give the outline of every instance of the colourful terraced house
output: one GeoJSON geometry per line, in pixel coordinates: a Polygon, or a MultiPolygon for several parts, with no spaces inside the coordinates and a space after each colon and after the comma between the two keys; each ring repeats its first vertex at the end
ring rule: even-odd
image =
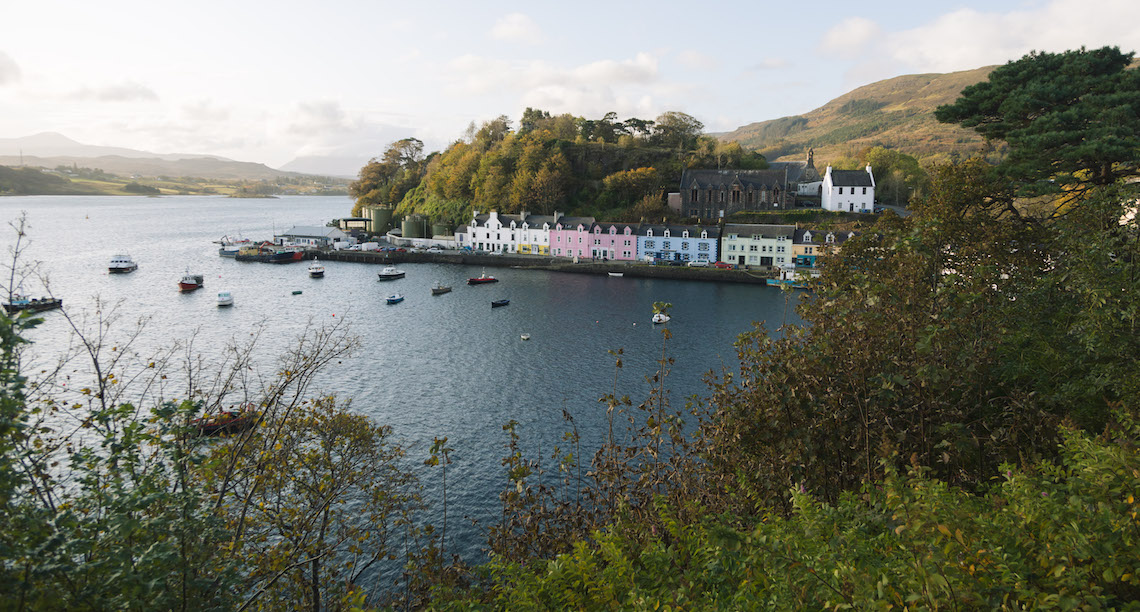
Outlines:
{"type": "Polygon", "coordinates": [[[591,230],[591,256],[595,259],[603,259],[625,261],[634,261],[637,257],[637,249],[639,224],[617,223],[595,223],[591,230]]]}
{"type": "Polygon", "coordinates": [[[718,258],[718,247],[720,232],[716,227],[699,226],[643,225],[639,229],[637,241],[637,257],[644,261],[668,261],[686,263],[693,261],[715,262],[718,258]]]}

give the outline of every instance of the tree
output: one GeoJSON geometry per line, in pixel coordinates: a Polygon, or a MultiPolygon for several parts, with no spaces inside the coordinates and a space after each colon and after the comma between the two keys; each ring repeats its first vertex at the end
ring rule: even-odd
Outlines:
{"type": "Polygon", "coordinates": [[[989,140],[1003,140],[1009,144],[1009,157],[998,166],[1002,175],[1015,183],[1019,195],[1042,195],[1091,185],[1102,186],[1138,174],[1137,153],[1140,149],[1140,72],[1129,67],[1134,53],[1121,53],[1116,46],[1090,50],[1082,49],[1060,53],[1033,52],[994,70],[986,81],[967,87],[953,104],[939,107],[934,114],[939,121],[972,128],[989,140]]]}
{"type": "Polygon", "coordinates": [[[654,123],[653,130],[652,142],[658,146],[670,148],[690,149],[696,146],[698,137],[702,134],[704,126],[702,122],[691,116],[681,112],[673,111],[668,111],[657,117],[654,123]]]}

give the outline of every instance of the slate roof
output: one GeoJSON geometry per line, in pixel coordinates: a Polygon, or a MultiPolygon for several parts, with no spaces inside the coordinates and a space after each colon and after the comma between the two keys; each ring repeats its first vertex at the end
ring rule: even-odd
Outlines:
{"type": "Polygon", "coordinates": [[[688,169],[683,172],[681,184],[681,189],[686,190],[696,188],[700,189],[719,188],[728,189],[738,181],[745,190],[750,186],[756,190],[766,188],[770,190],[777,187],[784,191],[787,181],[787,173],[785,168],[761,170],[741,170],[727,169],[723,170],[707,169],[688,169]]]}
{"type": "Polygon", "coordinates": [[[814,166],[810,166],[804,161],[790,161],[786,162],[769,162],[770,170],[786,170],[787,174],[787,182],[791,183],[812,182],[823,180],[814,166]]]}
{"type": "Polygon", "coordinates": [[[873,187],[870,175],[865,170],[839,170],[831,169],[832,184],[835,186],[873,187]]]}
{"type": "Polygon", "coordinates": [[[760,236],[766,238],[775,238],[781,236],[788,238],[792,237],[796,230],[794,225],[745,224],[726,224],[723,231],[723,235],[736,234],[743,237],[760,236]]]}
{"type": "Polygon", "coordinates": [[[702,231],[707,232],[707,239],[715,239],[719,237],[720,231],[718,227],[714,226],[691,226],[641,224],[636,231],[641,236],[646,236],[648,231],[652,229],[654,238],[663,237],[666,229],[670,231],[670,238],[682,238],[684,231],[689,231],[689,239],[700,239],[702,231]]]}
{"type": "MultiPolygon", "coordinates": [[[[605,222],[597,222],[594,227],[601,228],[603,233],[608,233],[610,227],[615,227],[618,234],[624,234],[626,228],[629,228],[632,234],[636,235],[640,231],[641,223],[605,222]]],[[[590,231],[594,231],[592,227],[590,231]]]]}
{"type": "Polygon", "coordinates": [[[808,228],[804,229],[796,229],[793,241],[794,244],[824,244],[828,234],[834,234],[835,238],[834,242],[829,244],[834,244],[838,245],[843,243],[853,235],[857,236],[860,232],[844,231],[814,230],[808,228]],[[804,233],[810,232],[812,239],[810,242],[804,239],[804,233]]]}
{"type": "Polygon", "coordinates": [[[563,217],[558,220],[558,224],[562,225],[564,230],[576,228],[579,225],[583,225],[588,231],[595,222],[595,217],[563,217]]]}

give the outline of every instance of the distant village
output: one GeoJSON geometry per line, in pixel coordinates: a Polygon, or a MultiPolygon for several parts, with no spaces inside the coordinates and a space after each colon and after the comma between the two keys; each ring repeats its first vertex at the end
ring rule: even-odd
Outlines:
{"type": "Polygon", "coordinates": [[[854,236],[855,232],[822,231],[789,225],[724,223],[731,215],[741,212],[793,210],[797,208],[818,208],[830,212],[875,213],[875,181],[870,165],[862,170],[836,170],[828,165],[822,177],[815,167],[810,149],[804,162],[774,162],[765,170],[691,169],[683,173],[679,192],[668,194],[668,206],[680,216],[711,221],[688,225],[606,222],[590,217],[570,217],[557,212],[551,215],[522,212],[515,214],[475,211],[468,223],[455,229],[412,216],[395,228],[391,207],[364,207],[364,216],[338,220],[338,228],[295,228],[277,237],[283,243],[323,248],[380,249],[379,243],[358,244],[353,236],[386,232],[387,241],[397,246],[419,249],[457,250],[496,254],[536,255],[575,260],[647,262],[656,264],[770,269],[793,267],[815,268],[818,259],[854,236]]]}

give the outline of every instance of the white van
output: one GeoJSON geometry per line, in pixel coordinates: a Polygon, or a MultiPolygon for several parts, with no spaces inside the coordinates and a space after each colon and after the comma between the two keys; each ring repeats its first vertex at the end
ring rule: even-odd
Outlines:
{"type": "Polygon", "coordinates": [[[691,261],[686,264],[690,267],[707,267],[711,264],[706,260],[695,260],[691,261]]]}

